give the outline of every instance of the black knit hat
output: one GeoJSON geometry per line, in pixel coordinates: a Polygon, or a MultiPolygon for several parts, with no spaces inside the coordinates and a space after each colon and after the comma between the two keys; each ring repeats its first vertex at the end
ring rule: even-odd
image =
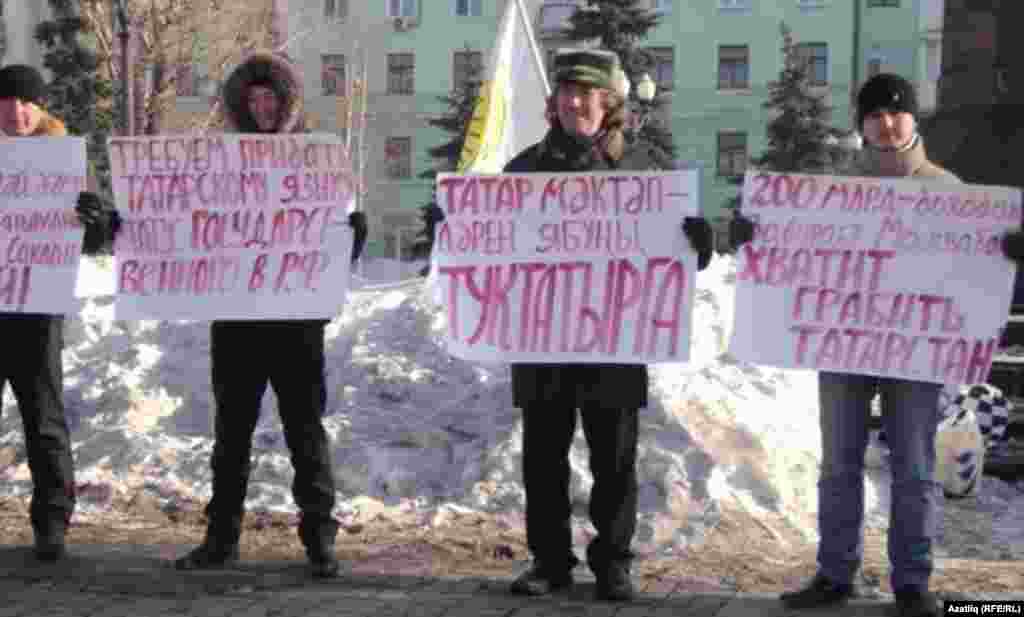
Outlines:
{"type": "Polygon", "coordinates": [[[860,90],[857,97],[857,127],[862,130],[864,120],[866,116],[878,110],[883,109],[894,112],[907,112],[916,118],[918,114],[918,102],[915,88],[909,81],[898,75],[887,73],[882,73],[876,75],[867,81],[860,90]]]}
{"type": "Polygon", "coordinates": [[[0,69],[0,98],[16,98],[41,105],[45,99],[46,86],[42,77],[36,69],[27,65],[8,65],[0,69]]]}
{"type": "Polygon", "coordinates": [[[617,90],[614,80],[616,69],[621,70],[618,54],[610,51],[593,49],[559,49],[554,60],[555,82],[574,82],[583,83],[611,90],[617,90]]]}

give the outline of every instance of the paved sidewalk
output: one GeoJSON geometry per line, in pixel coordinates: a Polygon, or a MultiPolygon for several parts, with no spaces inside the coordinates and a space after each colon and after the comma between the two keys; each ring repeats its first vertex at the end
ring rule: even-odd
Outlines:
{"type": "MultiPolygon", "coordinates": [[[[324,583],[307,577],[304,562],[244,562],[236,568],[211,572],[179,572],[170,567],[169,556],[184,554],[188,547],[121,545],[71,545],[71,557],[55,565],[37,562],[28,547],[0,546],[0,617],[55,615],[94,617],[147,617],[186,614],[214,617],[519,617],[568,616],[589,617],[780,617],[795,614],[782,609],[774,595],[678,592],[674,589],[647,590],[631,604],[610,604],[593,601],[593,579],[585,579],[568,592],[541,599],[519,597],[506,593],[507,580],[471,578],[422,578],[348,573],[324,583]]],[[[794,613],[801,616],[880,617],[887,614],[888,599],[859,600],[840,610],[794,613]]]]}

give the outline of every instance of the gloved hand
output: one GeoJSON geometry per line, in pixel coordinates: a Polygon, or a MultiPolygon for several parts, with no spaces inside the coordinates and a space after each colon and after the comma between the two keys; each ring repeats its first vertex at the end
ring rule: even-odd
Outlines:
{"type": "Polygon", "coordinates": [[[733,251],[737,250],[739,247],[753,239],[755,227],[754,222],[750,219],[745,217],[737,211],[729,223],[729,243],[733,251]]]}
{"type": "Polygon", "coordinates": [[[360,211],[350,212],[348,219],[348,223],[353,230],[354,236],[351,258],[352,263],[358,260],[362,252],[366,242],[368,234],[368,226],[366,214],[360,211]]]}
{"type": "Polygon", "coordinates": [[[1024,261],[1024,230],[1020,229],[1016,229],[1005,233],[1002,237],[1000,243],[1003,254],[1008,258],[1017,261],[1024,261]]]}
{"type": "Polygon", "coordinates": [[[712,229],[705,219],[701,217],[685,217],[682,228],[691,246],[698,255],[697,266],[698,270],[704,270],[710,261],[712,250],[712,229]]]}
{"type": "Polygon", "coordinates": [[[77,215],[85,229],[85,234],[83,242],[83,252],[87,254],[94,254],[102,251],[109,252],[114,238],[121,226],[121,217],[116,210],[104,204],[99,195],[93,192],[80,192],[75,209],[77,215]]]}

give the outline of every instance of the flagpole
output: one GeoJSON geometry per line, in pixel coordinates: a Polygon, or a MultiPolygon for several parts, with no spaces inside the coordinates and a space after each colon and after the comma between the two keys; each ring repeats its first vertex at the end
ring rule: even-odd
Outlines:
{"type": "Polygon", "coordinates": [[[535,39],[532,26],[528,17],[528,13],[523,3],[523,0],[514,0],[517,6],[519,15],[526,33],[535,60],[539,69],[541,80],[544,89],[545,97],[550,96],[551,92],[544,61],[538,45],[535,39]]]}

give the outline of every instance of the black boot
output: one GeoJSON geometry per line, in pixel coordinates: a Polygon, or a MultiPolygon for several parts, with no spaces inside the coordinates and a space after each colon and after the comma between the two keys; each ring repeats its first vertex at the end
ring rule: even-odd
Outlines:
{"type": "Polygon", "coordinates": [[[304,516],[299,526],[299,536],[305,547],[307,556],[311,565],[312,575],[316,578],[331,578],[337,576],[340,569],[340,564],[335,552],[335,541],[339,525],[332,519],[322,520],[306,523],[308,519],[304,516]]]}
{"type": "Polygon", "coordinates": [[[62,521],[52,520],[34,530],[35,541],[34,546],[35,555],[40,561],[49,562],[54,562],[58,561],[66,556],[65,538],[66,534],[66,524],[62,521]]]}
{"type": "Polygon", "coordinates": [[[786,609],[807,609],[820,608],[842,604],[855,595],[855,588],[853,584],[841,584],[835,583],[818,572],[811,581],[804,587],[796,591],[780,594],[780,599],[786,609]]]}
{"type": "Polygon", "coordinates": [[[570,570],[564,567],[560,568],[550,567],[539,561],[535,561],[532,566],[513,581],[510,587],[510,591],[515,594],[535,596],[547,595],[555,591],[569,587],[573,584],[573,578],[570,570]]]}
{"type": "Polygon", "coordinates": [[[596,581],[596,596],[599,600],[615,602],[627,602],[633,600],[635,596],[635,590],[631,580],[629,563],[622,561],[611,561],[594,570],[596,581]]]}
{"type": "Polygon", "coordinates": [[[179,570],[200,570],[225,568],[235,564],[240,560],[239,543],[241,531],[241,517],[234,517],[225,522],[221,521],[211,521],[208,525],[205,538],[202,544],[174,562],[174,567],[179,570]]]}
{"type": "Polygon", "coordinates": [[[928,591],[912,588],[907,589],[899,589],[894,592],[897,617],[938,617],[940,613],[939,603],[935,595],[928,591]]]}

